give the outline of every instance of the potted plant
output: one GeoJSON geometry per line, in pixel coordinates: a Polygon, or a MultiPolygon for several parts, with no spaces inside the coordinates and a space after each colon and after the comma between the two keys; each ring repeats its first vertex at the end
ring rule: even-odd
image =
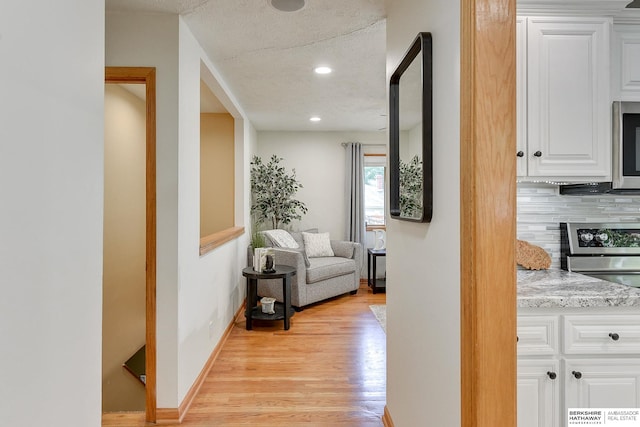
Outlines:
{"type": "Polygon", "coordinates": [[[254,219],[252,221],[250,239],[249,245],[247,249],[247,264],[250,266],[254,265],[253,264],[254,249],[258,248],[262,248],[266,246],[266,240],[265,236],[261,233],[261,229],[254,219]]]}
{"type": "Polygon", "coordinates": [[[300,220],[307,211],[306,205],[293,197],[299,189],[304,187],[297,181],[294,168],[289,174],[280,163],[283,159],[273,154],[268,163],[264,163],[260,157],[254,156],[251,162],[251,183],[252,201],[251,212],[254,216],[257,224],[264,223],[269,224],[274,230],[295,220],[300,220]]]}

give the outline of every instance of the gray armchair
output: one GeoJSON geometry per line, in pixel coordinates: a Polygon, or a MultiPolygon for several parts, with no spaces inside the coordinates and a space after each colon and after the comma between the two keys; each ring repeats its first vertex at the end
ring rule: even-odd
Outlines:
{"type": "MultiPolygon", "coordinates": [[[[301,232],[289,232],[298,244],[299,248],[292,248],[278,247],[278,242],[271,239],[265,231],[267,244],[275,249],[275,265],[288,265],[296,268],[296,275],[292,277],[291,286],[291,301],[293,306],[300,308],[313,303],[349,292],[354,295],[359,287],[362,258],[362,246],[358,243],[334,240],[330,241],[334,256],[318,257],[307,257],[301,232]]],[[[258,283],[258,295],[272,297],[282,302],[282,280],[260,279],[258,283]]]]}

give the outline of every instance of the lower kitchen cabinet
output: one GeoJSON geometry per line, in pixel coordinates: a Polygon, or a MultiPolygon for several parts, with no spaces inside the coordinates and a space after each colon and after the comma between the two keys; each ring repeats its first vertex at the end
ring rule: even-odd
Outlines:
{"type": "Polygon", "coordinates": [[[560,363],[556,360],[534,360],[520,359],[518,363],[517,392],[517,427],[555,427],[560,426],[560,386],[561,378],[559,370],[560,363]]]}
{"type": "Polygon", "coordinates": [[[628,359],[607,358],[605,359],[565,359],[565,392],[567,408],[640,408],[640,360],[634,359],[628,359]]]}
{"type": "Polygon", "coordinates": [[[604,310],[574,309],[562,309],[540,310],[538,315],[518,315],[518,360],[517,393],[518,427],[567,427],[567,409],[572,408],[640,408],[640,318],[637,308],[613,308],[604,310]]]}

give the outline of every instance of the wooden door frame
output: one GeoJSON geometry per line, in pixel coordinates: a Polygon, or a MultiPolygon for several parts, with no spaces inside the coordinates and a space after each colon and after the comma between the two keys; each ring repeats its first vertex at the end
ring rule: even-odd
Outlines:
{"type": "Polygon", "coordinates": [[[460,137],[461,151],[461,376],[461,427],[516,427],[516,386],[517,364],[516,335],[516,267],[515,258],[516,224],[516,73],[515,38],[516,0],[461,0],[461,133],[460,137]]]}
{"type": "Polygon", "coordinates": [[[156,67],[105,67],[105,83],[112,84],[145,84],[146,124],[146,281],[146,307],[145,311],[146,325],[145,339],[146,347],[146,356],[145,365],[146,383],[145,387],[146,395],[145,405],[147,422],[156,422],[157,399],[156,394],[156,347],[156,189],[156,67]]]}

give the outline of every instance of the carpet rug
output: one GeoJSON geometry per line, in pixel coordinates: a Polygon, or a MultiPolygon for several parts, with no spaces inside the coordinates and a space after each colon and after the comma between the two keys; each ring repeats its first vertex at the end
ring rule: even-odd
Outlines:
{"type": "Polygon", "coordinates": [[[384,331],[385,331],[386,334],[386,305],[370,305],[370,308],[384,331]]]}

